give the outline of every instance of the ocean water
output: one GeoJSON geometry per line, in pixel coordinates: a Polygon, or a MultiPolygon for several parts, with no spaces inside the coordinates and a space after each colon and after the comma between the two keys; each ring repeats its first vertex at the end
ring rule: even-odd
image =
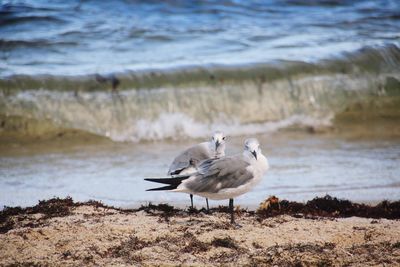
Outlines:
{"type": "Polygon", "coordinates": [[[369,46],[380,46],[390,43],[399,44],[400,4],[397,0],[357,1],[300,1],[296,0],[242,1],[99,1],[85,1],[81,0],[59,1],[23,0],[25,1],[1,1],[0,12],[0,76],[24,74],[29,75],[45,74],[58,75],[80,75],[98,73],[122,72],[128,70],[142,70],[183,66],[215,64],[249,64],[285,60],[297,60],[311,62],[339,55],[344,52],[351,52],[369,46]]]}
{"type": "MultiPolygon", "coordinates": [[[[95,144],[67,144],[58,143],[46,146],[39,144],[12,148],[0,157],[0,206],[33,205],[40,199],[46,199],[55,196],[71,196],[76,200],[96,199],[110,205],[125,207],[135,207],[149,203],[167,203],[180,207],[187,207],[190,203],[189,196],[185,194],[160,191],[151,193],[144,190],[159,186],[143,180],[144,177],[164,177],[175,155],[191,144],[203,140],[188,140],[186,141],[143,143],[139,144],[103,142],[95,144]]],[[[269,160],[271,168],[262,179],[261,183],[250,192],[237,198],[236,204],[253,209],[262,201],[271,195],[295,201],[306,201],[318,196],[329,195],[360,202],[373,203],[384,200],[398,200],[400,196],[400,181],[399,176],[400,166],[400,142],[393,140],[350,140],[331,135],[311,136],[307,133],[277,133],[257,136],[261,143],[263,152],[269,160]]],[[[241,153],[243,138],[237,137],[227,140],[227,154],[241,153]]],[[[195,205],[199,208],[206,206],[203,198],[195,196],[195,205]]],[[[210,201],[211,206],[227,205],[227,201],[210,201]]]]}
{"type": "MultiPolygon", "coordinates": [[[[237,199],[240,205],[254,207],[267,196],[274,194],[281,198],[303,201],[327,194],[364,202],[399,199],[400,161],[400,2],[383,0],[373,1],[142,1],[38,1],[0,1],[0,205],[31,205],[44,198],[70,195],[78,200],[97,199],[116,206],[135,206],[148,202],[167,202],[182,206],[187,205],[188,197],[180,194],[145,192],[151,185],[143,181],[143,177],[164,175],[174,156],[187,146],[208,139],[212,131],[223,130],[230,138],[228,154],[241,152],[244,138],[258,135],[270,160],[271,169],[253,192],[237,199]]],[[[198,205],[204,202],[196,198],[198,205]]]]}

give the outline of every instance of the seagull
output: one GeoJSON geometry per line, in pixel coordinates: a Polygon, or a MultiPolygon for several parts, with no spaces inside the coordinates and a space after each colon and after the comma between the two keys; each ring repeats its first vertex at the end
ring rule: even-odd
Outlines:
{"type": "Polygon", "coordinates": [[[269,167],[267,158],[262,154],[258,140],[254,138],[250,138],[245,141],[243,153],[228,157],[224,157],[217,159],[209,159],[202,162],[198,167],[197,172],[191,174],[181,175],[171,178],[147,178],[144,180],[160,183],[168,185],[165,186],[146,190],[153,191],[166,190],[174,192],[180,192],[199,195],[211,199],[218,200],[229,199],[229,207],[231,215],[231,223],[235,224],[233,205],[234,198],[251,190],[255,185],[259,183],[269,167]]]}
{"type": "MultiPolygon", "coordinates": [[[[201,162],[208,159],[212,159],[219,158],[225,156],[225,142],[226,136],[220,131],[216,131],[209,142],[204,142],[193,146],[187,149],[177,156],[173,161],[170,166],[167,174],[172,176],[181,175],[186,175],[194,173],[197,171],[197,168],[201,162]]],[[[191,205],[192,210],[193,208],[193,194],[190,193],[191,205]]],[[[206,197],[207,210],[209,211],[209,205],[208,200],[206,197]]]]}

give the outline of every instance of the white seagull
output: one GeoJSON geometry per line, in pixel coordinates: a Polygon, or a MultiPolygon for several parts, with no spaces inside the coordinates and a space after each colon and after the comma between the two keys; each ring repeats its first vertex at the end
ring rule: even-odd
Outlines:
{"type": "Polygon", "coordinates": [[[255,137],[245,140],[244,153],[228,157],[223,157],[219,159],[210,159],[202,162],[198,167],[198,171],[194,173],[185,175],[181,175],[171,178],[148,178],[144,180],[158,183],[167,184],[167,186],[146,190],[149,191],[168,190],[174,192],[181,192],[198,195],[215,200],[229,199],[229,207],[231,214],[231,223],[234,224],[233,199],[238,196],[250,191],[256,184],[260,182],[263,176],[269,168],[268,159],[262,154],[259,143],[255,137]]]}
{"type": "MultiPolygon", "coordinates": [[[[209,159],[214,159],[219,158],[225,156],[225,141],[226,137],[222,132],[216,131],[209,142],[204,142],[193,146],[187,149],[180,154],[175,158],[171,164],[167,174],[173,176],[179,175],[179,176],[191,174],[196,172],[199,165],[202,161],[209,159]]],[[[191,206],[193,209],[193,194],[190,193],[191,206]]],[[[206,197],[207,210],[209,210],[209,205],[208,200],[206,197]]]]}

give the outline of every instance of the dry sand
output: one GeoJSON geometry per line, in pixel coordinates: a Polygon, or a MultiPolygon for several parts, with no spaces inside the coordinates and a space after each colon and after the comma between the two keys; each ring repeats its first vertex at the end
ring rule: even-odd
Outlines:
{"type": "Polygon", "coordinates": [[[400,266],[400,220],[395,220],[352,217],[348,218],[324,218],[320,217],[298,218],[286,214],[268,218],[262,218],[251,212],[237,212],[237,221],[242,227],[230,226],[228,213],[215,211],[210,215],[200,212],[192,214],[182,211],[171,214],[155,210],[127,211],[90,204],[80,204],[67,210],[57,207],[57,212],[51,216],[33,211],[13,215],[2,221],[2,232],[0,236],[0,266],[121,266],[138,265],[149,266],[160,265],[243,266],[333,266],[349,265],[354,266],[400,266]]]}

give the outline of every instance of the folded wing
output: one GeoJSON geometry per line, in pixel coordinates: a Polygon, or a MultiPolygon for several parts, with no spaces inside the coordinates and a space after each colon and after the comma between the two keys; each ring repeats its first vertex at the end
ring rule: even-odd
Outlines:
{"type": "Polygon", "coordinates": [[[192,167],[194,167],[202,161],[206,159],[210,158],[210,154],[208,150],[207,149],[206,145],[202,144],[201,144],[194,146],[186,150],[177,156],[172,163],[169,169],[168,174],[171,175],[177,175],[181,172],[187,168],[192,167]]]}
{"type": "Polygon", "coordinates": [[[250,165],[240,156],[233,157],[227,157],[219,159],[211,159],[204,161],[199,165],[197,173],[192,175],[191,178],[184,182],[185,187],[193,192],[201,192],[216,193],[223,189],[236,188],[249,182],[253,177],[253,173],[246,168],[250,165]]]}

